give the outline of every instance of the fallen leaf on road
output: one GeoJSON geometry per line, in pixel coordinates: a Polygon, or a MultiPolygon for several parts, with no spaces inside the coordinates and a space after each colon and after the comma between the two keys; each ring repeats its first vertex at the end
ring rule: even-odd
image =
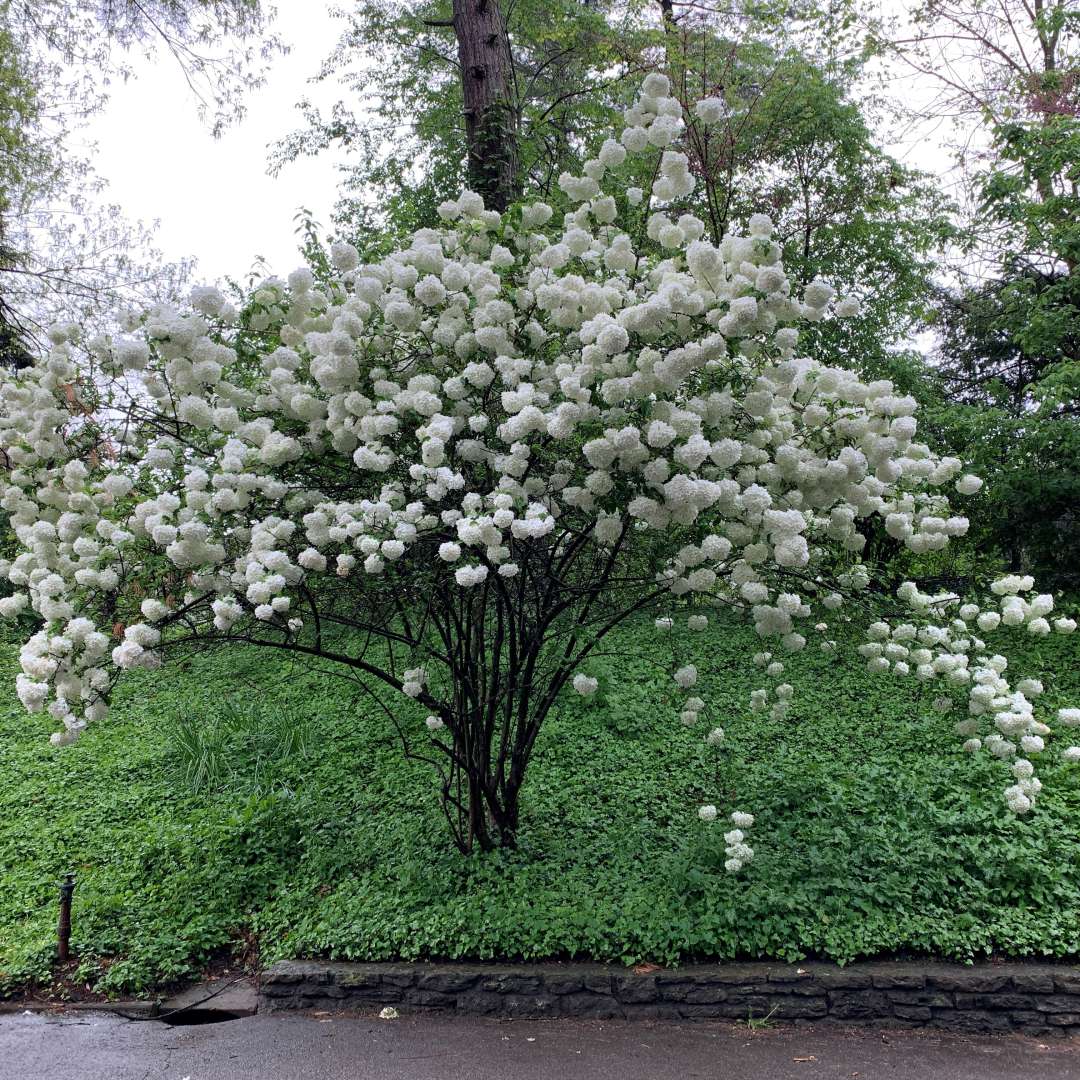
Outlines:
{"type": "Polygon", "coordinates": [[[637,965],[632,968],[633,973],[640,975],[644,975],[653,973],[662,970],[660,966],[652,963],[643,963],[637,965]]]}
{"type": "Polygon", "coordinates": [[[399,1015],[398,1011],[392,1007],[388,1006],[383,1008],[379,1014],[379,1018],[385,1020],[390,1020],[397,1019],[399,1015]]]}

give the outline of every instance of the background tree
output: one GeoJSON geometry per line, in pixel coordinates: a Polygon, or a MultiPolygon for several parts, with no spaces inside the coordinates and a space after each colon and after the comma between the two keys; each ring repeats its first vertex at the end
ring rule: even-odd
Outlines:
{"type": "MultiPolygon", "coordinates": [[[[622,5],[565,0],[559,3],[503,5],[513,80],[510,112],[519,190],[566,205],[556,181],[564,171],[577,172],[629,101],[627,83],[639,72],[658,68],[672,74],[676,94],[687,103],[720,91],[729,112],[704,141],[695,136],[696,119],[687,111],[687,150],[702,184],[685,201],[686,209],[704,217],[714,241],[729,227],[764,209],[775,218],[787,265],[801,284],[820,276],[865,299],[864,309],[827,348],[862,370],[887,373],[898,346],[925,315],[933,255],[950,233],[949,204],[928,178],[900,165],[876,147],[870,126],[879,121],[882,104],[860,92],[864,41],[850,5],[761,4],[746,12],[705,5],[651,2],[622,5]]],[[[350,152],[335,220],[338,229],[368,251],[391,236],[438,224],[436,208],[468,180],[461,77],[450,7],[441,3],[399,4],[375,0],[354,7],[341,41],[318,77],[341,80],[349,95],[324,116],[309,103],[302,104],[307,127],[278,144],[275,164],[337,144],[350,152]]],[[[647,190],[653,178],[642,173],[635,181],[647,190]]]]}
{"type": "Polygon", "coordinates": [[[941,337],[935,360],[944,376],[944,390],[957,411],[938,410],[942,433],[970,451],[994,494],[980,518],[981,545],[1000,550],[1013,568],[1037,567],[1052,579],[1075,586],[1080,541],[1080,496],[1075,467],[1080,439],[1080,277],[1080,15],[1072,4],[1061,2],[1027,4],[1009,0],[935,0],[917,9],[912,34],[897,41],[897,55],[939,92],[924,111],[927,116],[951,117],[958,126],[957,158],[966,187],[967,221],[950,269],[951,285],[941,291],[938,319],[941,337]]]}
{"type": "Polygon", "coordinates": [[[695,174],[703,179],[686,204],[707,221],[714,240],[730,225],[765,209],[774,218],[787,265],[800,285],[819,277],[864,301],[860,317],[845,324],[841,333],[831,325],[809,330],[810,340],[821,338],[829,353],[865,373],[891,374],[898,350],[925,318],[935,256],[952,233],[951,206],[934,181],[889,157],[875,144],[870,125],[884,120],[886,104],[863,89],[864,49],[851,8],[841,5],[818,12],[803,10],[802,34],[786,35],[768,18],[745,24],[694,5],[672,4],[666,24],[665,57],[684,107],[686,146],[695,174]],[[720,121],[705,125],[688,106],[700,98],[713,99],[720,121]]]}
{"type": "Polygon", "coordinates": [[[126,219],[119,208],[104,201],[105,183],[94,172],[87,158],[71,151],[71,137],[84,118],[104,106],[111,81],[132,75],[127,59],[131,51],[163,52],[179,66],[215,133],[244,110],[244,95],[261,82],[264,61],[281,44],[267,32],[273,12],[251,0],[114,0],[88,5],[61,0],[0,0],[0,116],[4,151],[0,163],[0,343],[6,364],[24,364],[30,352],[43,347],[48,324],[73,320],[100,325],[123,303],[171,293],[186,274],[187,263],[168,264],[152,246],[150,230],[126,219]],[[232,47],[223,51],[217,43],[224,35],[232,47]]]}
{"type": "MultiPolygon", "coordinates": [[[[280,142],[272,159],[278,166],[301,154],[315,154],[334,144],[349,151],[336,220],[347,231],[359,236],[366,222],[372,233],[399,235],[438,224],[437,205],[458,193],[467,181],[469,154],[455,8],[446,0],[401,3],[372,0],[351,7],[340,42],[321,68],[319,80],[338,79],[349,95],[324,115],[307,100],[299,103],[307,126],[280,142]]],[[[512,151],[495,150],[496,160],[514,158],[512,190],[552,195],[559,172],[577,166],[602,129],[609,125],[626,95],[619,89],[629,71],[640,70],[634,59],[641,38],[630,15],[617,16],[614,4],[573,0],[524,0],[518,4],[484,5],[493,19],[496,7],[505,30],[501,38],[510,62],[496,127],[513,145],[512,151]]]]}

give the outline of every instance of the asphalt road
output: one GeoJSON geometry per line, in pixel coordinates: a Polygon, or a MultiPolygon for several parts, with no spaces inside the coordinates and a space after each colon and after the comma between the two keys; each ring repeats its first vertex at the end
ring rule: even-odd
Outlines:
{"type": "Polygon", "coordinates": [[[559,1021],[501,1021],[449,1016],[403,1016],[395,1020],[304,1014],[255,1016],[213,1025],[170,1027],[158,1021],[133,1022],[105,1013],[67,1013],[61,1016],[30,1014],[0,1015],[0,1080],[669,1080],[1035,1080],[1080,1080],[1080,1043],[1001,1037],[974,1037],[918,1032],[893,1033],[774,1027],[752,1033],[744,1026],[714,1023],[559,1021]]]}

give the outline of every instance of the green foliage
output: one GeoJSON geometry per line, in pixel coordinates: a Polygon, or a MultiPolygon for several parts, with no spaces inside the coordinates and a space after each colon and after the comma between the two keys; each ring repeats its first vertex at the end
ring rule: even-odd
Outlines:
{"type": "MultiPolygon", "coordinates": [[[[36,188],[44,184],[51,167],[51,156],[46,142],[39,132],[42,108],[38,89],[9,27],[0,22],[0,214],[7,214],[18,202],[32,199],[36,188]]],[[[0,259],[6,256],[0,248],[0,259]]]]}
{"type": "Polygon", "coordinates": [[[939,364],[942,394],[935,410],[940,436],[988,483],[975,522],[974,538],[984,547],[1001,553],[1013,569],[1033,569],[1045,583],[1074,588],[1080,583],[1080,481],[1075,464],[1080,460],[1080,256],[1080,123],[1068,116],[1045,116],[1037,121],[1003,123],[996,128],[993,164],[980,179],[981,208],[974,227],[993,277],[941,298],[939,364]]]}
{"type": "Polygon", "coordinates": [[[961,139],[954,149],[963,171],[959,195],[969,205],[951,272],[961,285],[942,291],[936,318],[941,340],[935,366],[942,377],[935,421],[943,438],[988,482],[972,535],[980,549],[1006,560],[1013,569],[1031,570],[1044,582],[1076,588],[1080,540],[1080,491],[1075,466],[1080,450],[1080,277],[1080,14],[1072,0],[1047,0],[1034,6],[959,0],[948,5],[920,1],[912,12],[911,33],[894,47],[915,72],[940,84],[932,109],[939,119],[955,117],[961,139]]]}
{"type": "Polygon", "coordinates": [[[973,526],[964,544],[975,547],[989,565],[1003,561],[1013,570],[1030,570],[1037,575],[1040,586],[1075,591],[1080,585],[1080,476],[1075,465],[1080,459],[1080,424],[1071,416],[1018,415],[1001,406],[962,402],[941,403],[930,419],[938,431],[940,445],[951,446],[987,484],[969,507],[973,526]]]}
{"type": "Polygon", "coordinates": [[[1080,119],[1065,115],[1044,117],[1041,121],[1004,123],[995,129],[996,165],[982,178],[983,220],[998,226],[1003,253],[998,312],[988,328],[1006,336],[1032,369],[1027,391],[1051,411],[1057,406],[1074,413],[1080,401],[1080,251],[1080,119]]]}
{"type": "MultiPolygon", "coordinates": [[[[669,664],[681,653],[682,630],[665,643],[646,619],[619,632],[589,666],[602,688],[592,701],[568,693],[542,733],[524,798],[520,848],[462,857],[448,847],[429,768],[404,758],[391,719],[363,687],[251,650],[198,656],[185,665],[131,679],[114,714],[74,746],[58,752],[46,744],[50,722],[9,705],[0,715],[0,768],[5,778],[0,817],[0,985],[12,989],[31,979],[48,980],[55,939],[55,886],[64,870],[77,871],[73,942],[87,980],[108,991],[132,991],[193,973],[216,951],[255,935],[264,961],[304,953],[347,958],[553,958],[674,962],[702,958],[826,956],[841,959],[908,951],[966,959],[993,952],[1033,956],[1080,954],[1080,775],[1072,766],[1044,765],[1044,793],[1030,818],[1014,819],[1000,798],[1008,767],[992,758],[964,756],[950,725],[914,687],[865,674],[858,661],[804,652],[787,663],[800,694],[790,719],[778,724],[744,706],[758,676],[748,659],[758,643],[749,629],[722,621],[707,630],[701,676],[710,711],[694,731],[680,726],[669,664]],[[706,801],[755,812],[755,860],[741,876],[724,875],[722,828],[697,821],[696,807],[706,801]],[[221,685],[251,686],[244,706],[222,705],[221,685]],[[204,781],[192,783],[191,762],[208,750],[217,756],[204,781]],[[724,749],[707,747],[702,735],[717,723],[728,731],[724,749]]],[[[1075,700],[1080,681],[1073,639],[1010,640],[1016,672],[1044,677],[1049,707],[1075,700]]],[[[394,699],[397,721],[420,731],[423,711],[394,699]]]]}
{"type": "MultiPolygon", "coordinates": [[[[871,128],[877,118],[874,103],[853,96],[857,72],[829,70],[814,57],[759,48],[743,50],[749,70],[745,78],[761,82],[760,91],[731,126],[729,141],[709,165],[710,183],[704,185],[712,202],[725,208],[714,235],[763,211],[773,218],[793,280],[804,283],[821,276],[842,293],[860,297],[863,312],[842,327],[823,322],[801,333],[808,355],[825,355],[860,372],[886,376],[893,348],[923,324],[936,255],[952,236],[950,203],[930,178],[899,163],[877,147],[871,128]]],[[[703,190],[694,209],[708,221],[703,190]]]]}

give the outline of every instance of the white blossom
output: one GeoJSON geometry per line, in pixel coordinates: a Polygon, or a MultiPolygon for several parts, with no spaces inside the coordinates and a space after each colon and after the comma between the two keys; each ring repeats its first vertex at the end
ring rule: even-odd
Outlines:
{"type": "Polygon", "coordinates": [[[573,686],[576,692],[582,696],[588,697],[596,693],[598,686],[598,679],[579,673],[573,677],[573,686]]]}

